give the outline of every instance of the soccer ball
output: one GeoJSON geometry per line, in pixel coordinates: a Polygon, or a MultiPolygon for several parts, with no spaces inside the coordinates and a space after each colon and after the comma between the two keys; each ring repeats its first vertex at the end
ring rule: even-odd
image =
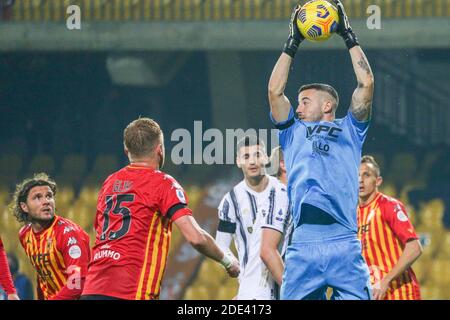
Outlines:
{"type": "Polygon", "coordinates": [[[331,37],[338,27],[339,21],[338,11],[335,6],[324,0],[312,0],[303,5],[297,17],[297,25],[301,33],[307,40],[314,41],[324,41],[331,37]]]}

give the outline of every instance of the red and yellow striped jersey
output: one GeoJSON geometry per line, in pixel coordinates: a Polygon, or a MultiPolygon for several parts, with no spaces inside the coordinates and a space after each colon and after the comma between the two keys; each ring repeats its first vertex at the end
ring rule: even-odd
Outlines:
{"type": "Polygon", "coordinates": [[[16,292],[12,278],[12,276],[9,268],[7,256],[1,238],[0,239],[0,288],[4,288],[3,289],[6,293],[7,294],[15,294],[16,292]]]}
{"type": "Polygon", "coordinates": [[[172,222],[183,215],[190,215],[191,211],[187,207],[187,198],[181,186],[170,176],[162,172],[148,168],[130,165],[118,171],[107,178],[99,192],[95,222],[96,238],[83,295],[101,295],[130,300],[150,300],[159,298],[161,283],[166,265],[170,243],[172,222]]]}
{"type": "MultiPolygon", "coordinates": [[[[358,206],[358,236],[362,244],[363,255],[369,267],[372,285],[382,279],[394,266],[398,261],[403,251],[404,246],[407,241],[418,238],[401,202],[382,193],[378,193],[372,202],[364,206],[358,206]]],[[[385,298],[387,300],[416,300],[420,299],[420,290],[418,281],[411,267],[391,283],[385,298]]]]}
{"type": "Polygon", "coordinates": [[[69,300],[78,299],[81,295],[90,257],[89,238],[86,232],[73,222],[59,216],[55,216],[54,220],[48,228],[40,232],[34,232],[30,224],[24,226],[19,233],[19,239],[25,251],[37,273],[38,289],[38,295],[39,299],[52,300],[69,300]]]}

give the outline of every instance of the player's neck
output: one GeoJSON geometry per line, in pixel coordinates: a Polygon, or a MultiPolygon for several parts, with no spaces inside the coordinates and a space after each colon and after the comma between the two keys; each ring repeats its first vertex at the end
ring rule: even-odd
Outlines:
{"type": "Polygon", "coordinates": [[[282,175],[278,177],[278,180],[283,184],[287,186],[287,177],[285,173],[282,174],[282,175]]]}
{"type": "Polygon", "coordinates": [[[31,223],[31,227],[34,233],[39,233],[49,228],[53,223],[56,218],[57,217],[53,217],[51,220],[47,221],[32,221],[31,223]]]}
{"type": "Polygon", "coordinates": [[[134,166],[141,167],[149,168],[155,170],[159,170],[159,163],[153,159],[149,158],[145,158],[147,159],[130,159],[130,165],[134,166]]]}
{"type": "Polygon", "coordinates": [[[365,206],[371,203],[376,197],[379,192],[377,191],[379,190],[375,190],[374,192],[365,197],[359,197],[359,205],[361,206],[365,206]]]}
{"type": "Polygon", "coordinates": [[[269,182],[268,176],[266,175],[262,175],[264,176],[260,176],[249,178],[245,177],[245,182],[248,187],[252,190],[256,192],[260,192],[264,191],[267,187],[269,182]]]}

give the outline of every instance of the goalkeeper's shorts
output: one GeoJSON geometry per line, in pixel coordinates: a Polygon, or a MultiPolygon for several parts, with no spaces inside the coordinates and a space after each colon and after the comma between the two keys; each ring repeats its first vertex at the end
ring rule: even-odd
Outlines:
{"type": "Polygon", "coordinates": [[[361,244],[356,235],[339,224],[335,223],[330,225],[318,225],[302,224],[294,230],[291,243],[287,249],[285,260],[285,268],[280,295],[281,300],[319,300],[326,299],[326,292],[328,287],[333,288],[332,300],[370,300],[372,296],[368,267],[361,253],[361,244]]]}

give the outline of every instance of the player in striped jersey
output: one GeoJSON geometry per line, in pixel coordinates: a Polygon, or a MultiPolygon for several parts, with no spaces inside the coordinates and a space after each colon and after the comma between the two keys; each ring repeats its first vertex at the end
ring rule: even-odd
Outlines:
{"type": "Polygon", "coordinates": [[[44,173],[39,173],[17,185],[12,206],[13,213],[18,221],[26,224],[19,232],[20,242],[37,273],[38,289],[38,300],[75,300],[79,298],[82,292],[90,256],[89,243],[89,237],[80,227],[68,219],[55,215],[55,196],[57,189],[57,184],[44,173]]]}
{"type": "Polygon", "coordinates": [[[99,193],[95,220],[96,238],[82,299],[91,300],[125,299],[130,300],[159,300],[162,279],[164,274],[171,240],[172,224],[177,226],[187,241],[199,252],[223,265],[230,276],[237,277],[239,273],[238,263],[223,252],[208,233],[199,227],[188,206],[188,199],[181,185],[172,177],[159,170],[163,165],[165,156],[163,134],[162,130],[154,120],[147,118],[139,118],[128,125],[124,131],[124,148],[130,162],[127,166],[110,175],[105,181],[99,193]]]}
{"type": "MultiPolygon", "coordinates": [[[[260,254],[262,260],[270,271],[278,286],[281,286],[283,271],[284,273],[284,257],[292,230],[293,225],[289,207],[286,219],[272,221],[275,223],[269,224],[267,220],[263,225],[260,254]]],[[[276,169],[276,177],[283,185],[287,186],[287,177],[285,164],[281,147],[277,147],[272,150],[270,162],[276,169]]]]}
{"type": "Polygon", "coordinates": [[[260,247],[262,226],[280,229],[279,225],[283,226],[288,210],[288,201],[286,189],[277,179],[266,174],[265,169],[268,160],[263,143],[254,136],[248,136],[237,143],[237,166],[242,169],[245,178],[228,193],[224,196],[219,206],[219,224],[216,239],[223,250],[229,250],[230,245],[233,238],[238,252],[241,273],[239,279],[239,289],[236,299],[241,300],[271,300],[277,297],[275,282],[266,266],[260,258],[260,247]]]}
{"type": "Polygon", "coordinates": [[[0,289],[3,289],[5,291],[8,300],[19,300],[16,289],[15,289],[10,270],[8,265],[8,261],[7,257],[2,240],[0,239],[0,289]]]}
{"type": "Polygon", "coordinates": [[[361,162],[359,175],[358,235],[362,243],[363,255],[369,267],[373,289],[374,300],[415,300],[420,299],[420,291],[419,284],[411,267],[414,262],[421,254],[422,248],[414,229],[406,213],[404,205],[398,200],[383,194],[377,190],[382,183],[382,178],[380,174],[380,169],[373,156],[363,156],[361,162]]]}

